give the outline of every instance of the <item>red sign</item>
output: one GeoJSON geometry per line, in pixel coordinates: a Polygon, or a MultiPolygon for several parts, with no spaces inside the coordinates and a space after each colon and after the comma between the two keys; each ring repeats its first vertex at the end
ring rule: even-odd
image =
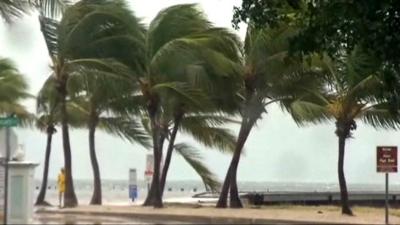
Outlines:
{"type": "Polygon", "coordinates": [[[377,172],[389,173],[393,172],[397,172],[398,157],[397,156],[397,146],[378,146],[377,149],[377,172]]]}

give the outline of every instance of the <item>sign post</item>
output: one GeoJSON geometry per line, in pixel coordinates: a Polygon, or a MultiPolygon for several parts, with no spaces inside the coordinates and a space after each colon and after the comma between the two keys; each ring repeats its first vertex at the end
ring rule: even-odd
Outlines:
{"type": "Polygon", "coordinates": [[[4,177],[4,193],[3,218],[3,223],[7,225],[7,217],[8,211],[7,213],[8,203],[8,176],[9,170],[10,148],[10,127],[18,126],[19,120],[17,117],[9,116],[10,117],[6,117],[0,118],[0,128],[6,128],[6,141],[5,139],[6,147],[5,145],[6,153],[4,163],[5,170],[4,177]]]}
{"type": "Polygon", "coordinates": [[[377,149],[377,172],[384,173],[385,173],[385,224],[389,224],[389,212],[388,214],[389,206],[388,198],[389,190],[389,173],[396,173],[398,169],[397,166],[398,165],[397,146],[378,146],[377,149]]]}
{"type": "Polygon", "coordinates": [[[138,194],[137,178],[137,174],[136,169],[130,169],[129,172],[129,196],[133,203],[134,202],[136,198],[137,200],[138,194]]]}
{"type": "Polygon", "coordinates": [[[146,166],[145,170],[144,175],[147,185],[148,191],[150,190],[150,183],[152,179],[154,171],[153,170],[154,162],[154,158],[153,154],[147,154],[146,157],[146,166]]]}

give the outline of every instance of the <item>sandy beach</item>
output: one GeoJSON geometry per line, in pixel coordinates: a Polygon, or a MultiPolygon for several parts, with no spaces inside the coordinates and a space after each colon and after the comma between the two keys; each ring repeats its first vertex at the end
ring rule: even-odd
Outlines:
{"type": "MultiPolygon", "coordinates": [[[[217,209],[213,207],[206,207],[194,204],[193,205],[175,204],[168,204],[165,208],[159,209],[154,209],[150,207],[130,206],[81,206],[76,208],[66,209],[38,209],[37,213],[42,214],[50,213],[55,214],[75,214],[103,216],[111,216],[128,217],[132,218],[166,220],[188,222],[227,223],[242,223],[263,224],[271,222],[275,222],[308,224],[308,223],[335,224],[384,224],[384,208],[362,207],[353,207],[355,216],[345,216],[340,213],[340,208],[335,206],[295,206],[291,205],[269,206],[258,208],[230,209],[217,209]]],[[[400,224],[400,209],[391,209],[390,214],[390,224],[400,224]]]]}

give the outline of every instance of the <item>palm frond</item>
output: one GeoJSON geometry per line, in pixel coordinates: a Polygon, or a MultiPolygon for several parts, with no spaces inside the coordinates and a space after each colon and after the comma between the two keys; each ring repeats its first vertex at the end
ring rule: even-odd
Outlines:
{"type": "Polygon", "coordinates": [[[26,118],[30,117],[30,113],[26,110],[27,109],[18,102],[26,98],[31,97],[31,95],[27,93],[28,86],[26,81],[24,77],[20,74],[18,70],[11,60],[3,58],[0,58],[0,114],[6,115],[15,114],[21,118],[26,117],[26,118]]]}
{"type": "Polygon", "coordinates": [[[400,124],[400,118],[398,114],[393,114],[390,110],[390,105],[387,103],[379,103],[364,108],[361,112],[359,117],[360,117],[362,121],[366,123],[371,125],[376,128],[393,129],[398,129],[400,124]]]}
{"type": "Polygon", "coordinates": [[[31,8],[29,1],[25,0],[2,0],[0,3],[0,15],[7,23],[11,23],[14,19],[19,18],[24,14],[28,12],[31,8]]]}
{"type": "Polygon", "coordinates": [[[174,146],[175,151],[183,157],[197,173],[201,178],[207,190],[215,191],[219,190],[220,184],[216,177],[207,167],[202,161],[203,161],[203,159],[200,154],[198,150],[191,146],[187,144],[183,143],[179,143],[175,145],[174,146]]]}
{"type": "Polygon", "coordinates": [[[34,2],[36,7],[42,17],[43,16],[49,18],[56,19],[60,18],[67,8],[67,7],[71,5],[72,1],[68,0],[37,0],[33,1],[34,2]]]}
{"type": "Polygon", "coordinates": [[[310,122],[314,123],[315,124],[331,120],[331,116],[327,110],[326,106],[310,101],[299,99],[298,99],[290,103],[287,109],[296,123],[300,125],[305,125],[305,123],[310,122]]]}
{"type": "Polygon", "coordinates": [[[180,129],[181,131],[191,135],[194,139],[203,145],[207,147],[216,148],[216,150],[224,152],[233,152],[235,147],[236,141],[236,136],[232,134],[232,132],[228,129],[217,127],[210,126],[209,121],[202,121],[203,118],[197,118],[191,117],[193,118],[184,119],[182,120],[180,129]]]}
{"type": "Polygon", "coordinates": [[[152,87],[152,91],[157,93],[161,96],[168,96],[178,98],[181,102],[194,108],[202,109],[203,108],[207,108],[211,107],[212,103],[210,102],[208,98],[201,90],[193,88],[185,83],[181,82],[167,82],[163,83],[157,84],[152,87]]]}
{"type": "Polygon", "coordinates": [[[56,58],[58,54],[58,35],[57,30],[59,26],[59,22],[55,20],[43,16],[39,16],[39,21],[41,29],[42,34],[44,38],[47,48],[50,57],[54,60],[55,56],[56,58]]]}
{"type": "Polygon", "coordinates": [[[209,28],[211,24],[206,18],[203,12],[200,11],[195,4],[182,4],[169,7],[159,12],[155,18],[150,24],[148,32],[148,41],[149,57],[152,58],[156,52],[166,44],[170,42],[171,40],[178,39],[191,34],[203,31],[209,28]]]}
{"type": "Polygon", "coordinates": [[[108,133],[113,134],[126,139],[131,142],[135,142],[141,145],[147,149],[151,148],[150,140],[151,140],[150,136],[148,135],[138,123],[133,120],[124,118],[112,117],[101,117],[99,123],[99,128],[104,130],[108,133]]]}

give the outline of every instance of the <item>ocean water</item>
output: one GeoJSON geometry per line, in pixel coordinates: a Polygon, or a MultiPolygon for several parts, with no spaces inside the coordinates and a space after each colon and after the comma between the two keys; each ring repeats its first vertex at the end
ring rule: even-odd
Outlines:
{"type": "MultiPolygon", "coordinates": [[[[267,182],[239,182],[239,191],[244,192],[273,192],[277,191],[294,192],[332,192],[339,191],[338,183],[307,183],[267,182]]],[[[146,181],[140,180],[138,182],[138,198],[134,203],[129,199],[128,184],[127,180],[102,180],[103,204],[118,205],[123,205],[139,203],[145,199],[148,189],[146,181]]],[[[190,199],[193,195],[201,193],[206,191],[204,185],[199,181],[171,181],[166,184],[164,195],[164,200],[169,200],[190,199]]],[[[89,204],[93,189],[91,180],[74,180],[74,187],[80,204],[89,204]]],[[[348,184],[349,191],[361,191],[384,192],[384,184],[348,184]]],[[[55,180],[49,180],[46,200],[50,203],[56,205],[58,202],[58,194],[55,180]]],[[[390,192],[400,192],[400,184],[390,184],[390,192]]],[[[35,180],[35,194],[37,194],[40,188],[40,180],[35,180]]]]}

